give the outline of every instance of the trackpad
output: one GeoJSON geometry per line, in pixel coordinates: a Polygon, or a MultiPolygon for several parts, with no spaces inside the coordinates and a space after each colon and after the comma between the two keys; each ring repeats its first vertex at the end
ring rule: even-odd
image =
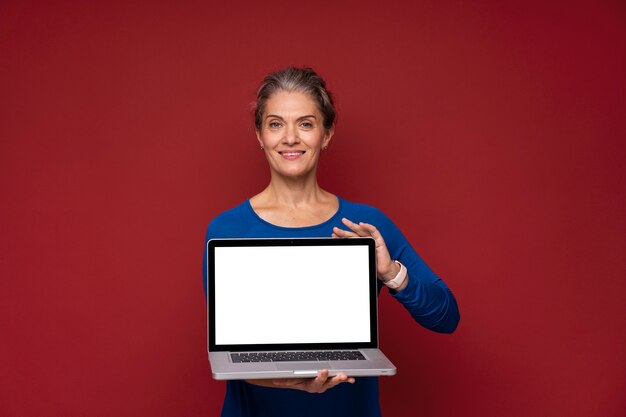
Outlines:
{"type": "Polygon", "coordinates": [[[277,370],[317,370],[330,369],[330,364],[327,362],[300,362],[294,363],[284,362],[275,363],[277,370]]]}

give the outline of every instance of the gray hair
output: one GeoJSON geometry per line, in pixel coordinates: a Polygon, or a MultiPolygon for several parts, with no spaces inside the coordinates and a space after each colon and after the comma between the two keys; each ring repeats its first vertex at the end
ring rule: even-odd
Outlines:
{"type": "Polygon", "coordinates": [[[262,125],[262,119],[267,100],[275,93],[280,91],[293,92],[301,92],[310,95],[315,101],[323,117],[323,125],[326,130],[330,130],[333,126],[335,122],[336,116],[332,95],[326,88],[326,83],[313,69],[306,67],[301,68],[293,67],[288,67],[269,74],[265,77],[257,93],[257,100],[254,109],[254,113],[256,130],[260,132],[262,125]]]}

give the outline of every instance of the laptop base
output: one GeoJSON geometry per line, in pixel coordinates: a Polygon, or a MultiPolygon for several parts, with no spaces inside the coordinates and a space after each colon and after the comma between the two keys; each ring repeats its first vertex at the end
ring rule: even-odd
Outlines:
{"type": "Polygon", "coordinates": [[[320,370],[327,369],[331,377],[342,373],[352,377],[375,376],[394,376],[397,371],[395,367],[379,349],[359,349],[368,360],[355,360],[304,362],[269,362],[233,363],[229,352],[210,352],[209,357],[213,378],[217,380],[271,379],[278,378],[314,378],[320,370]]]}

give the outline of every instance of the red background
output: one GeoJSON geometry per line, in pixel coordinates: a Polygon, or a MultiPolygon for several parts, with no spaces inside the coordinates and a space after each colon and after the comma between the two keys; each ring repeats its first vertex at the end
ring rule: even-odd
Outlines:
{"type": "Polygon", "coordinates": [[[381,402],[386,416],[622,416],[625,411],[625,219],[626,9],[621,1],[525,2],[300,2],[241,4],[237,2],[58,2],[2,1],[0,13],[0,416],[217,416],[225,386],[211,379],[206,353],[201,264],[205,228],[210,218],[259,191],[268,182],[268,170],[254,136],[249,104],[264,73],[289,64],[314,66],[336,94],[339,117],[337,132],[321,163],[320,184],[345,198],[378,206],[399,225],[418,251],[455,292],[461,308],[462,323],[454,336],[438,335],[419,328],[388,294],[381,295],[381,345],[399,368],[399,375],[381,380],[381,402]]]}

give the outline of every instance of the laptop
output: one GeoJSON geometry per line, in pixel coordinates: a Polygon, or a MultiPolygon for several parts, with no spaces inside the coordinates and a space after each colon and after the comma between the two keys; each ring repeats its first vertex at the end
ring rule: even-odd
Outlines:
{"type": "Polygon", "coordinates": [[[293,238],[289,239],[212,239],[207,243],[208,295],[207,305],[208,327],[208,353],[213,378],[217,380],[315,377],[320,370],[328,369],[330,377],[343,372],[349,376],[366,376],[395,375],[396,368],[379,349],[377,321],[377,286],[374,238],[293,238]]]}

